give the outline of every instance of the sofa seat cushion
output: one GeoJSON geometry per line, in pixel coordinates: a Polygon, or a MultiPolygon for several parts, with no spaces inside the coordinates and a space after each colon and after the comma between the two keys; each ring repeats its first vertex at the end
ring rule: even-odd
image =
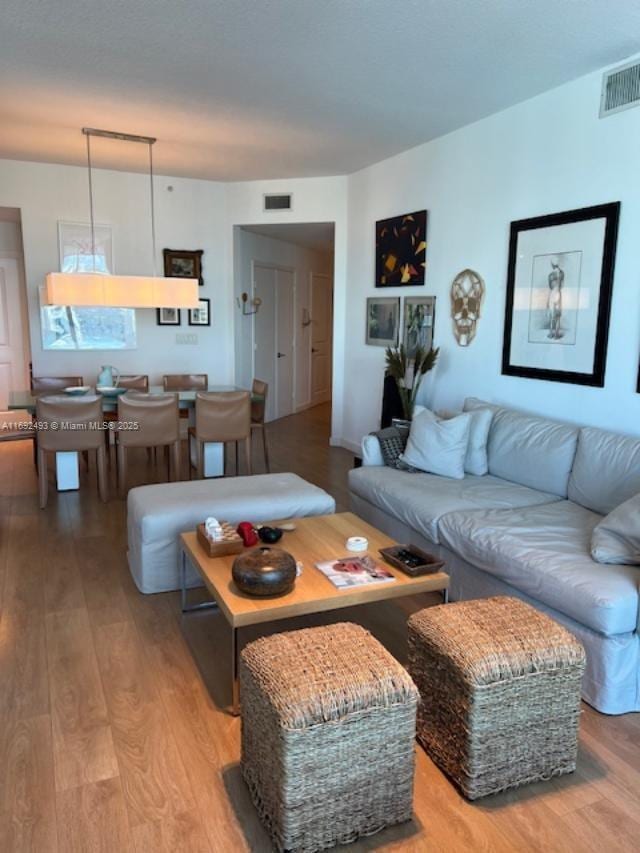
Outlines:
{"type": "Polygon", "coordinates": [[[462,479],[452,479],[426,473],[408,473],[384,467],[363,467],[349,471],[349,487],[352,492],[382,510],[399,519],[435,543],[439,542],[438,527],[439,521],[444,514],[461,510],[476,510],[493,507],[500,508],[522,507],[559,500],[556,496],[544,493],[488,475],[478,476],[467,475],[462,479]]]}
{"type": "MultiPolygon", "coordinates": [[[[133,488],[128,495],[128,556],[131,573],[141,592],[152,593],[178,589],[180,584],[179,569],[179,533],[193,530],[210,515],[235,525],[244,520],[258,522],[335,513],[335,501],[329,494],[292,473],[280,473],[150,485],[133,488]]],[[[192,569],[187,580],[190,586],[201,583],[192,569]]]]}
{"type": "Polygon", "coordinates": [[[471,564],[497,577],[534,599],[555,609],[597,632],[609,636],[636,630],[638,619],[640,569],[629,566],[604,566],[592,560],[590,550],[592,531],[602,517],[568,500],[556,503],[509,510],[485,510],[471,513],[455,512],[444,516],[440,522],[440,541],[471,564]]]}

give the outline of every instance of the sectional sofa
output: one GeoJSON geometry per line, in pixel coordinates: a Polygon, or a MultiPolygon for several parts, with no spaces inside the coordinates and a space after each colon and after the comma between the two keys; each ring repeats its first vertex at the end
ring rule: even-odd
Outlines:
{"type": "Polygon", "coordinates": [[[640,439],[549,420],[468,398],[464,411],[491,407],[493,414],[487,446],[489,474],[456,480],[425,473],[411,473],[384,466],[376,436],[363,439],[363,466],[349,472],[352,510],[401,542],[411,542],[445,558],[454,600],[505,594],[519,597],[560,621],[582,641],[587,651],[587,669],[583,685],[583,698],[602,713],[617,714],[640,710],[639,566],[599,564],[590,557],[591,535],[596,524],[615,507],[640,492],[640,439]]]}

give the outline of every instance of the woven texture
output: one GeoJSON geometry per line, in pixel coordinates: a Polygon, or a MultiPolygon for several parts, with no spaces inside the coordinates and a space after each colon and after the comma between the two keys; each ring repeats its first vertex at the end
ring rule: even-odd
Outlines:
{"type": "Polygon", "coordinates": [[[454,780],[469,800],[575,770],[580,702],[580,688],[585,665],[584,649],[576,638],[550,618],[515,598],[497,597],[433,607],[415,614],[409,621],[409,670],[421,693],[421,702],[418,714],[418,739],[433,759],[454,780]]]}
{"type": "Polygon", "coordinates": [[[367,631],[356,625],[346,623],[285,633],[255,641],[242,650],[240,676],[242,719],[242,771],[258,811],[278,850],[310,853],[355,840],[412,817],[415,724],[418,693],[406,671],[367,631]]]}

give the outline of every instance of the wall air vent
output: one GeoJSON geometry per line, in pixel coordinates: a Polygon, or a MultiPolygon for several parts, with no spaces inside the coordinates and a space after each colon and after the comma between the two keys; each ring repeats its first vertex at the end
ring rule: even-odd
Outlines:
{"type": "Polygon", "coordinates": [[[640,105],[640,59],[634,61],[604,73],[601,98],[600,113],[600,119],[626,109],[640,105]]]}
{"type": "Polygon", "coordinates": [[[292,194],[264,194],[264,211],[283,211],[292,210],[292,194]]]}

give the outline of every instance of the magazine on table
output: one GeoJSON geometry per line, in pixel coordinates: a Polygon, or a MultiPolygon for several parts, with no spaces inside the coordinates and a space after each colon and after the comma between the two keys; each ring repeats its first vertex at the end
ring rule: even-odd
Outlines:
{"type": "Polygon", "coordinates": [[[316,563],[316,567],[339,589],[356,587],[376,583],[394,581],[395,577],[385,568],[368,555],[364,555],[359,557],[351,556],[335,560],[316,563]]]}

